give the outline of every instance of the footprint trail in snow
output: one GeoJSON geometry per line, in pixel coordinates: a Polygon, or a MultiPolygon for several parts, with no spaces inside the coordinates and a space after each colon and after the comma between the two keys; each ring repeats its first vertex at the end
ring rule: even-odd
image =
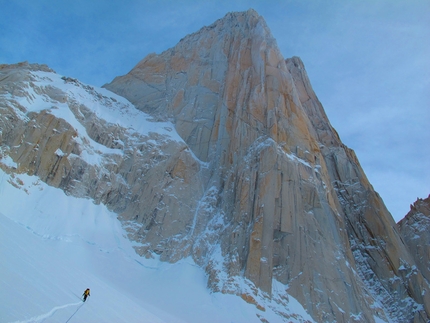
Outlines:
{"type": "Polygon", "coordinates": [[[67,304],[64,305],[55,307],[52,309],[47,313],[37,316],[25,320],[12,322],[13,323],[40,323],[44,320],[52,316],[58,310],[70,307],[81,305],[77,309],[67,321],[68,322],[73,316],[84,304],[83,302],[79,302],[75,303],[67,304]]]}

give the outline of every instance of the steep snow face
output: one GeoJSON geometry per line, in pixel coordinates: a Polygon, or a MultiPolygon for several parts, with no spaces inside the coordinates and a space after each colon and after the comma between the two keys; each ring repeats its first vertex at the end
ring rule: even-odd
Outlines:
{"type": "Polygon", "coordinates": [[[61,190],[48,186],[36,177],[23,174],[7,174],[0,170],[0,253],[2,261],[0,268],[0,322],[7,322],[137,322],[159,323],[168,322],[261,322],[260,318],[274,323],[279,318],[268,305],[290,314],[289,322],[312,322],[300,304],[291,297],[282,304],[268,303],[264,312],[234,296],[208,292],[205,273],[190,259],[185,259],[175,264],[170,264],[154,259],[150,260],[139,257],[132,248],[137,244],[130,241],[115,214],[102,205],[95,205],[91,200],[67,196],[61,190]],[[80,298],[86,288],[91,288],[91,295],[85,304],[80,298]]]}

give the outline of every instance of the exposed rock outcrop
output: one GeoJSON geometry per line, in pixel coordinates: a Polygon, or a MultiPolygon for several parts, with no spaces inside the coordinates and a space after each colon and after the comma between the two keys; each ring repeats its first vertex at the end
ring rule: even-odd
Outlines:
{"type": "MultiPolygon", "coordinates": [[[[150,253],[158,252],[157,248],[170,241],[173,245],[164,246],[162,253],[166,260],[182,259],[182,253],[175,256],[174,236],[185,231],[192,220],[192,210],[196,209],[196,196],[201,196],[200,178],[200,165],[186,145],[177,135],[171,123],[156,123],[147,121],[148,116],[137,110],[123,99],[109,92],[109,97],[75,79],[57,76],[53,71],[35,64],[22,63],[3,67],[0,70],[0,126],[0,167],[9,172],[34,174],[50,185],[63,189],[66,193],[79,197],[90,197],[97,203],[103,203],[120,215],[133,221],[132,227],[142,232],[150,231],[153,226],[158,228],[150,232],[152,247],[150,253]],[[13,168],[1,161],[8,157],[14,161],[13,168]],[[156,223],[163,223],[162,228],[156,223]]],[[[141,255],[147,252],[146,243],[138,248],[141,255]]]]}
{"type": "MultiPolygon", "coordinates": [[[[230,13],[213,24],[185,37],[174,47],[158,55],[152,54],[142,60],[128,74],[114,79],[106,88],[128,99],[139,111],[123,99],[70,78],[58,80],[59,76],[37,65],[3,66],[0,70],[0,123],[1,167],[9,172],[24,172],[36,175],[48,183],[76,196],[92,198],[117,212],[131,239],[141,243],[135,250],[146,257],[157,255],[170,262],[190,256],[208,273],[208,285],[212,290],[235,294],[264,311],[263,296],[288,307],[288,295],[294,296],[317,322],[373,322],[377,319],[398,322],[427,322],[430,316],[430,288],[381,199],[368,181],[353,151],[343,145],[312,89],[303,64],[299,58],[284,59],[263,18],[253,11],[230,13]]],[[[280,317],[288,321],[289,314],[278,309],[280,317]]]]}
{"type": "Polygon", "coordinates": [[[430,282],[430,194],[428,198],[422,199],[417,199],[411,207],[408,213],[398,224],[401,235],[406,244],[409,248],[419,270],[428,282],[430,282]]]}
{"type": "Polygon", "coordinates": [[[211,278],[209,284],[216,290],[238,293],[234,277],[243,275],[268,294],[272,292],[272,278],[284,283],[290,294],[299,299],[317,321],[373,321],[375,315],[383,319],[425,321],[429,310],[428,287],[420,274],[413,271],[414,262],[398,233],[395,223],[381,200],[368,181],[353,151],[344,146],[329,122],[310,84],[302,62],[297,58],[284,60],[264,20],[255,12],[251,10],[245,13],[233,13],[194,34],[185,37],[175,47],[160,54],[148,56],[126,75],[116,78],[107,88],[127,98],[140,109],[154,116],[168,118],[174,122],[178,132],[200,160],[209,163],[210,175],[202,184],[206,191],[217,193],[216,213],[196,215],[195,222],[199,224],[193,232],[196,238],[192,252],[197,262],[205,265],[211,278]],[[218,230],[222,261],[212,259],[210,244],[197,238],[207,231],[207,225],[214,214],[223,219],[224,226],[218,230]],[[214,278],[227,273],[227,279],[214,278]]]}

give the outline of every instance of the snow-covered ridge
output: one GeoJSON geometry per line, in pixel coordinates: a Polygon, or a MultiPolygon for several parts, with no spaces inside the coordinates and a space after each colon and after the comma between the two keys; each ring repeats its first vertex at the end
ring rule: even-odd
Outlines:
{"type": "MultiPolygon", "coordinates": [[[[117,128],[116,132],[120,132],[130,141],[129,145],[142,140],[141,137],[146,137],[147,142],[155,136],[158,139],[151,142],[156,145],[159,140],[175,141],[185,144],[182,139],[177,133],[173,124],[169,122],[155,122],[150,116],[134,107],[128,100],[113,93],[106,89],[87,85],[73,78],[65,77],[50,71],[42,70],[37,70],[37,66],[30,65],[22,70],[17,71],[13,78],[13,82],[8,82],[7,78],[2,87],[4,94],[5,105],[14,109],[14,114],[24,122],[30,121],[29,114],[47,112],[59,119],[65,120],[76,131],[77,135],[75,139],[79,145],[86,148],[80,150],[79,157],[84,159],[87,163],[96,165],[102,162],[103,155],[114,154],[121,155],[125,146],[124,138],[110,134],[113,138],[106,144],[106,138],[99,139],[88,133],[88,122],[95,123],[103,123],[112,128],[117,128]]],[[[58,156],[70,156],[60,150],[58,156]]]]}
{"type": "Polygon", "coordinates": [[[127,129],[131,132],[136,132],[142,135],[147,135],[151,132],[167,136],[172,140],[183,141],[176,132],[172,123],[168,122],[154,122],[149,115],[137,109],[126,99],[106,89],[98,87],[87,85],[75,79],[69,77],[65,77],[55,73],[40,71],[34,71],[30,73],[33,77],[32,86],[28,87],[29,96],[17,101],[31,111],[38,112],[41,110],[46,109],[48,104],[54,104],[51,109],[52,114],[71,122],[74,127],[78,129],[82,127],[76,119],[72,117],[68,111],[69,109],[66,102],[56,101],[45,94],[38,94],[35,89],[45,93],[44,89],[54,88],[62,92],[66,96],[63,100],[74,100],[85,106],[99,118],[123,128],[127,129]]]}
{"type": "MultiPolygon", "coordinates": [[[[0,134],[3,138],[0,163],[9,168],[3,161],[11,160],[15,163],[13,167],[21,172],[35,173],[52,185],[61,187],[72,195],[95,198],[96,202],[106,203],[106,199],[117,189],[121,191],[115,199],[125,198],[129,193],[125,190],[136,185],[142,174],[149,171],[157,165],[162,168],[168,167],[170,172],[176,158],[190,158],[193,165],[198,161],[178,134],[171,122],[156,122],[125,99],[105,89],[84,84],[75,79],[58,75],[46,67],[42,69],[37,65],[19,64],[0,69],[2,76],[0,85],[2,106],[2,128],[0,134]],[[95,177],[99,183],[94,183],[95,177]]],[[[124,201],[120,209],[124,210],[124,201]]],[[[181,170],[181,176],[185,175],[181,170]]]]}

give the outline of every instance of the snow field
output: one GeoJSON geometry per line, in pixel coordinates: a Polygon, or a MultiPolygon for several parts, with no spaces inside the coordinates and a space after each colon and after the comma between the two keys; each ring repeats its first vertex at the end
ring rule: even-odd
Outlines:
{"type": "MultiPolygon", "coordinates": [[[[125,233],[115,215],[101,205],[94,205],[91,200],[67,196],[60,190],[48,186],[37,179],[23,174],[12,177],[0,170],[0,322],[125,322],[180,322],[260,322],[257,313],[271,322],[279,322],[280,318],[266,306],[266,312],[258,311],[255,306],[245,302],[236,296],[212,293],[206,288],[207,278],[203,270],[188,259],[172,264],[141,258],[134,251],[132,242],[125,238],[125,233]],[[79,301],[85,288],[91,288],[91,295],[85,305],[79,301]]],[[[299,304],[291,303],[290,311],[306,314],[299,304]]]]}

